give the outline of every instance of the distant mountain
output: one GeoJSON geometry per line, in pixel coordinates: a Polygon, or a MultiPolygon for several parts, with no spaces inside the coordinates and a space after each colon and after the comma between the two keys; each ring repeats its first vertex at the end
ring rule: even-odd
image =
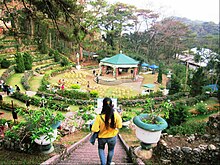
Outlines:
{"type": "Polygon", "coordinates": [[[187,18],[177,17],[173,17],[174,19],[184,23],[189,26],[189,27],[193,32],[197,34],[198,37],[201,37],[209,35],[219,35],[219,24],[215,24],[214,22],[209,22],[197,21],[193,21],[187,18]]]}

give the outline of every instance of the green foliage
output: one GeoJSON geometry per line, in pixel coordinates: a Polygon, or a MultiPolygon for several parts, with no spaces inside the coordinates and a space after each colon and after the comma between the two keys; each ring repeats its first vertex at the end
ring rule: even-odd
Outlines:
{"type": "Polygon", "coordinates": [[[81,88],[80,84],[72,84],[71,87],[73,89],[80,89],[81,88]]]}
{"type": "Polygon", "coordinates": [[[158,117],[161,112],[164,114],[164,118],[167,119],[171,118],[170,117],[169,115],[170,111],[173,107],[173,105],[171,103],[167,102],[166,101],[161,103],[160,105],[156,105],[155,102],[156,101],[152,99],[148,99],[147,98],[146,103],[143,107],[143,109],[142,113],[147,113],[149,116],[149,118],[145,119],[143,119],[144,122],[154,124],[157,122],[156,119],[157,115],[158,117]]]}
{"type": "Polygon", "coordinates": [[[36,26],[35,29],[36,27],[35,31],[37,34],[36,33],[37,38],[35,38],[38,46],[38,51],[39,49],[40,53],[44,54],[48,53],[47,39],[49,26],[47,21],[40,20],[36,20],[35,25],[36,26]]]}
{"type": "Polygon", "coordinates": [[[203,92],[203,86],[205,86],[207,78],[204,71],[202,67],[200,67],[193,76],[191,83],[191,86],[190,95],[194,96],[201,95],[203,92]]]}
{"type": "Polygon", "coordinates": [[[55,50],[51,49],[49,50],[49,54],[47,54],[51,57],[54,56],[54,51],[55,50]]]}
{"type": "Polygon", "coordinates": [[[130,121],[132,118],[133,117],[128,114],[130,113],[123,112],[122,115],[122,120],[123,122],[130,121]]]}
{"type": "Polygon", "coordinates": [[[68,91],[70,90],[63,90],[65,91],[58,90],[57,93],[58,95],[71,99],[80,99],[85,100],[90,98],[90,97],[89,93],[85,92],[82,92],[74,90],[68,91]]]}
{"type": "Polygon", "coordinates": [[[25,52],[23,55],[24,60],[24,64],[25,70],[31,70],[32,68],[33,59],[31,55],[29,53],[25,52]]]}
{"type": "Polygon", "coordinates": [[[0,120],[0,126],[4,126],[7,121],[6,119],[2,118],[0,120]]]}
{"type": "Polygon", "coordinates": [[[174,105],[174,107],[170,109],[169,110],[169,118],[167,118],[168,125],[171,127],[172,126],[180,125],[182,123],[186,121],[190,114],[189,113],[187,107],[184,103],[178,102],[174,105]]]}
{"type": "Polygon", "coordinates": [[[77,116],[81,116],[84,121],[85,119],[85,123],[89,120],[93,120],[95,118],[96,114],[94,111],[94,106],[90,105],[86,106],[80,107],[79,111],[77,112],[77,116]]]}
{"type": "Polygon", "coordinates": [[[208,112],[208,108],[207,110],[205,103],[204,105],[203,101],[200,102],[195,105],[195,107],[196,111],[200,114],[207,114],[208,112]]]}
{"type": "Polygon", "coordinates": [[[55,62],[59,62],[60,60],[60,55],[58,51],[56,49],[54,52],[54,60],[55,62]]]}
{"type": "Polygon", "coordinates": [[[161,85],[159,86],[160,90],[164,90],[165,88],[165,87],[161,85]]]}
{"type": "Polygon", "coordinates": [[[4,68],[9,68],[9,67],[11,64],[10,60],[8,60],[4,58],[1,62],[1,67],[4,68]]]}
{"type": "Polygon", "coordinates": [[[90,92],[90,96],[94,98],[97,98],[98,96],[98,91],[96,90],[91,90],[90,92]]]}
{"type": "Polygon", "coordinates": [[[62,67],[63,66],[68,66],[70,64],[68,58],[64,57],[63,56],[60,62],[62,67]]]}
{"type": "Polygon", "coordinates": [[[159,65],[159,70],[157,80],[158,83],[162,83],[162,64],[159,65]]]}
{"type": "Polygon", "coordinates": [[[23,54],[19,52],[17,52],[16,56],[15,54],[15,59],[16,63],[15,70],[17,73],[24,73],[25,69],[24,61],[23,56],[23,54]]]}
{"type": "Polygon", "coordinates": [[[56,113],[56,115],[54,115],[54,111],[44,108],[41,109],[29,110],[28,113],[27,113],[21,109],[19,109],[17,110],[19,115],[23,116],[24,120],[24,121],[19,123],[18,125],[14,125],[11,129],[7,131],[5,136],[8,138],[12,138],[17,140],[21,142],[26,136],[29,136],[32,140],[33,143],[35,139],[39,139],[41,137],[39,136],[45,135],[47,140],[49,138],[53,135],[50,134],[53,132],[52,125],[63,120],[64,118],[64,116],[59,112],[56,113]]]}
{"type": "Polygon", "coordinates": [[[194,133],[201,135],[205,134],[206,130],[206,123],[204,122],[192,122],[188,123],[185,123],[178,126],[173,126],[166,130],[167,133],[173,135],[177,135],[175,134],[182,135],[187,135],[196,134],[194,133]]]}
{"type": "Polygon", "coordinates": [[[181,83],[177,76],[173,74],[172,74],[170,82],[171,82],[171,85],[169,90],[169,94],[173,94],[177,93],[181,91],[181,83]]]}

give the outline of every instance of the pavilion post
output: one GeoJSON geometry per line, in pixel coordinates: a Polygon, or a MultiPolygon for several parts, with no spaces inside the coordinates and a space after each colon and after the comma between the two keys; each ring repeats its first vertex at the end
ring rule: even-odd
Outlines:
{"type": "Polygon", "coordinates": [[[136,69],[135,67],[133,73],[133,77],[135,80],[138,70],[137,66],[136,69]]]}
{"type": "Polygon", "coordinates": [[[115,73],[115,78],[117,78],[119,73],[119,68],[115,68],[116,74],[115,73]]]}

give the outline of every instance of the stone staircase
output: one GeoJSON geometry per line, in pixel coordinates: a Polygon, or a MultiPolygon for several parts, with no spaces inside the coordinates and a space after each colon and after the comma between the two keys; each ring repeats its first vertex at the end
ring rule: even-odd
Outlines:
{"type": "MultiPolygon", "coordinates": [[[[44,161],[41,165],[51,164],[62,165],[70,164],[73,165],[98,165],[101,163],[100,162],[98,154],[98,143],[96,139],[95,145],[92,145],[89,141],[89,137],[92,135],[87,135],[87,136],[76,144],[75,144],[68,149],[67,150],[65,154],[59,156],[55,156],[55,157],[50,159],[45,162],[44,161]]],[[[115,152],[112,161],[117,165],[130,165],[134,164],[131,161],[129,156],[127,152],[126,146],[121,136],[117,136],[117,143],[115,148],[115,152]]],[[[105,149],[106,157],[107,155],[107,148],[108,150],[107,144],[105,149]]]]}

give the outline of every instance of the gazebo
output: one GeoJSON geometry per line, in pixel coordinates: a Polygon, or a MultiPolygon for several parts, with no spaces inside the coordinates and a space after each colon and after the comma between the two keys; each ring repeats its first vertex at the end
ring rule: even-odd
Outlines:
{"type": "Polygon", "coordinates": [[[124,54],[120,53],[120,54],[115,55],[109,58],[105,58],[101,60],[99,64],[100,70],[100,74],[104,76],[105,75],[110,74],[114,75],[112,76],[117,79],[118,77],[124,73],[128,73],[130,71],[131,76],[132,74],[132,78],[136,78],[137,73],[138,71],[138,67],[139,61],[137,61],[128,56],[124,54]]]}

